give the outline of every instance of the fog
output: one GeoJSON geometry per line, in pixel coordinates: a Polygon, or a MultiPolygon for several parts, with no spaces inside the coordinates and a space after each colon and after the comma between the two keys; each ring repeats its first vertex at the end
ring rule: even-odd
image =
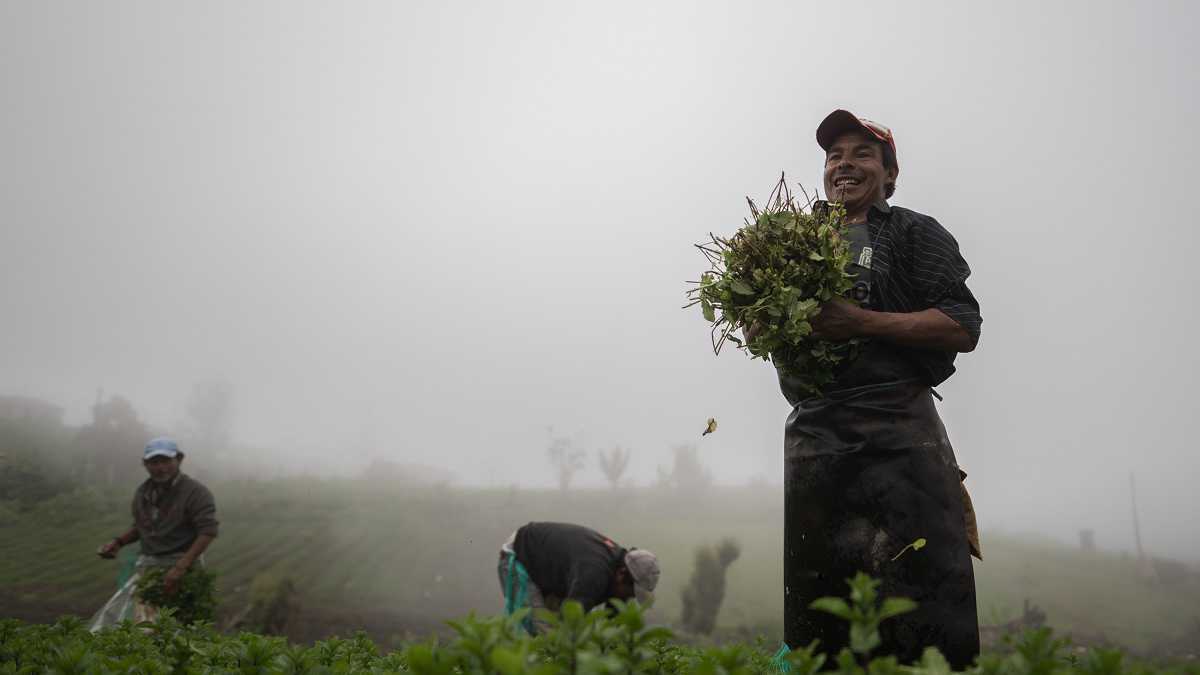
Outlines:
{"type": "Polygon", "coordinates": [[[593,453],[618,443],[631,448],[633,481],[649,484],[676,444],[693,442],[719,482],[781,481],[783,424],[788,410],[770,366],[733,351],[714,357],[700,311],[683,309],[685,285],[706,267],[692,243],[741,225],[747,195],[763,198],[780,175],[818,187],[823,155],[812,134],[826,113],[842,106],[894,129],[901,172],[893,203],[933,215],[959,239],[984,316],[983,339],[940,391],[942,411],[985,531],[1036,532],[1067,540],[1088,526],[1105,549],[1132,547],[1128,476],[1136,472],[1144,544],[1155,553],[1200,560],[1195,482],[1200,463],[1190,431],[1197,411],[1196,313],[1186,298],[1199,245],[1190,204],[1198,181],[1197,6],[1186,2],[658,3],[72,3],[41,1],[0,4],[0,318],[0,393],[42,398],[64,406],[69,423],[85,422],[99,389],[131,400],[142,418],[169,432],[182,423],[194,383],[225,380],[234,394],[234,443],[275,471],[354,475],[375,457],[448,469],[460,484],[552,486],[548,438],[565,435],[590,454],[579,485],[603,484],[593,453]],[[720,421],[717,433],[699,437],[709,416],[720,421]]]}

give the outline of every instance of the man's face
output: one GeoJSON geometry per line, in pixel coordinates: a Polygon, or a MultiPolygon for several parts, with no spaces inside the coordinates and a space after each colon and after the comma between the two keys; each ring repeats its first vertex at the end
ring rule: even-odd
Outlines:
{"type": "Polygon", "coordinates": [[[862,131],[852,131],[839,136],[827,151],[824,174],[824,189],[829,200],[844,204],[848,215],[864,213],[872,204],[885,198],[887,184],[895,179],[896,172],[895,168],[885,168],[882,144],[876,139],[862,131]]]}
{"type": "Polygon", "coordinates": [[[143,463],[151,479],[157,483],[166,483],[171,481],[178,472],[181,460],[177,457],[156,456],[143,461],[143,463]]]}

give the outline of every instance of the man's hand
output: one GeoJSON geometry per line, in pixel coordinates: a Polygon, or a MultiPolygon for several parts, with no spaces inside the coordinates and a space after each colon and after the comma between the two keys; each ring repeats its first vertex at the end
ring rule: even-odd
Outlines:
{"type": "Polygon", "coordinates": [[[824,340],[835,342],[840,342],[867,335],[866,323],[872,313],[842,298],[836,298],[823,304],[820,313],[812,320],[813,332],[813,337],[824,340]]]}
{"type": "Polygon", "coordinates": [[[179,583],[187,571],[190,565],[183,560],[179,560],[163,577],[164,589],[167,594],[174,594],[178,588],[179,583]]]}
{"type": "Polygon", "coordinates": [[[98,548],[97,555],[102,558],[109,559],[114,558],[122,546],[118,541],[114,539],[98,548]]]}
{"type": "Polygon", "coordinates": [[[742,332],[745,344],[749,344],[758,334],[762,332],[763,328],[761,324],[755,322],[748,325],[743,326],[742,332]]]}

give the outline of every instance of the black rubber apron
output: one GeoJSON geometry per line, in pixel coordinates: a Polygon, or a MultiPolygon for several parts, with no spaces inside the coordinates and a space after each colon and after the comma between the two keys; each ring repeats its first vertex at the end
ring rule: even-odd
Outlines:
{"type": "MultiPolygon", "coordinates": [[[[893,654],[905,661],[918,658],[925,646],[936,646],[955,668],[966,668],[980,651],[973,571],[966,534],[959,471],[947,435],[935,408],[930,389],[901,350],[881,341],[869,343],[821,398],[803,399],[793,381],[781,374],[781,388],[793,407],[785,430],[785,640],[792,649],[820,638],[822,650],[834,654],[848,644],[848,623],[808,606],[821,596],[847,596],[846,580],[860,570],[882,580],[883,596],[906,596],[920,603],[919,610],[885,622],[881,629],[883,644],[876,654],[893,654]],[[927,543],[921,550],[904,549],[920,538],[927,543]]],[[[854,296],[869,307],[871,281],[869,236],[866,224],[851,228],[855,263],[849,271],[858,275],[854,296]]]]}

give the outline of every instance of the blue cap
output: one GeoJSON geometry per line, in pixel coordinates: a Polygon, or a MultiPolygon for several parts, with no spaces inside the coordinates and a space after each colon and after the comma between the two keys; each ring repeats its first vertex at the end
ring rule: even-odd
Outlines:
{"type": "Polygon", "coordinates": [[[181,453],[178,446],[173,439],[166,437],[160,437],[152,440],[145,446],[143,460],[147,460],[153,457],[160,456],[175,458],[181,453]]]}

